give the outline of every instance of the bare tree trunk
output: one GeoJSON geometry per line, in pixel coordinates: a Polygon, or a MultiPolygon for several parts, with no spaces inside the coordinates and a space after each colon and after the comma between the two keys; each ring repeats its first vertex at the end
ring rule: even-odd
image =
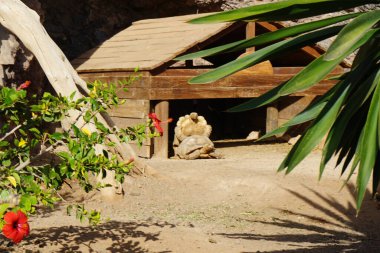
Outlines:
{"type": "MultiPolygon", "coordinates": [[[[40,22],[40,18],[38,14],[19,0],[1,0],[0,7],[0,24],[20,39],[26,48],[30,50],[35,56],[53,88],[59,94],[63,96],[69,96],[75,91],[75,99],[80,99],[82,95],[78,87],[88,94],[88,90],[85,82],[81,79],[64,54],[50,37],[40,22]]],[[[146,166],[139,159],[130,145],[120,142],[116,136],[110,134],[109,139],[117,144],[116,148],[122,159],[127,160],[134,157],[136,167],[142,167],[146,166]]],[[[67,132],[70,128],[71,124],[75,124],[82,125],[84,121],[80,116],[81,112],[73,110],[69,112],[69,116],[62,122],[62,126],[67,132]]],[[[110,127],[102,115],[97,115],[98,120],[106,126],[110,127]]],[[[106,179],[106,183],[111,183],[115,186],[115,182],[110,177],[106,179]]],[[[95,126],[89,126],[91,131],[96,131],[95,126]]],[[[107,195],[113,195],[114,192],[109,193],[109,188],[107,195]]],[[[110,172],[106,174],[112,176],[110,172]]]]}

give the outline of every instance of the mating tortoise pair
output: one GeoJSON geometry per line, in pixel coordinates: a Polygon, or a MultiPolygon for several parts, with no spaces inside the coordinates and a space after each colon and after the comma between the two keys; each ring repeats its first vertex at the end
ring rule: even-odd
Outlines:
{"type": "Polygon", "coordinates": [[[220,158],[220,155],[216,154],[214,145],[209,138],[212,130],[211,126],[207,124],[207,121],[201,116],[197,116],[199,115],[194,112],[189,115],[181,116],[176,124],[173,145],[175,156],[174,158],[187,159],[189,160],[201,158],[220,158]]]}

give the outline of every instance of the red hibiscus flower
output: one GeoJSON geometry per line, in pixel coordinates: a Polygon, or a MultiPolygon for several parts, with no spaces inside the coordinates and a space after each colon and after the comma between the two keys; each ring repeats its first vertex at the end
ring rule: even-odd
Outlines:
{"type": "Polygon", "coordinates": [[[3,227],[2,231],[5,237],[12,240],[15,243],[19,243],[25,237],[29,234],[29,225],[27,221],[27,218],[25,214],[19,210],[17,213],[13,212],[9,212],[5,214],[4,218],[5,224],[3,227]]]}
{"type": "Polygon", "coordinates": [[[18,90],[27,89],[31,83],[31,81],[26,81],[20,85],[17,89],[18,90]]]}
{"type": "Polygon", "coordinates": [[[163,130],[161,126],[162,123],[168,123],[172,122],[172,119],[170,118],[167,120],[163,122],[159,119],[158,118],[156,114],[154,113],[149,113],[148,117],[152,120],[153,125],[157,131],[160,135],[161,137],[163,134],[163,130]]]}
{"type": "Polygon", "coordinates": [[[154,113],[150,113],[148,116],[152,121],[153,125],[157,131],[162,137],[163,133],[163,130],[160,124],[161,122],[161,120],[156,117],[158,116],[154,113]]]}

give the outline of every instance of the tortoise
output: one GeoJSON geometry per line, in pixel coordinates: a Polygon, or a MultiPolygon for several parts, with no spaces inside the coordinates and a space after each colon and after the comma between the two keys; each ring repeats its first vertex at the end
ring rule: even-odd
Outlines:
{"type": "Polygon", "coordinates": [[[180,117],[178,121],[174,130],[175,134],[174,133],[173,146],[174,150],[176,150],[182,141],[186,138],[193,135],[200,135],[208,137],[210,136],[212,130],[211,126],[207,124],[207,122],[203,116],[199,116],[196,112],[192,112],[191,114],[180,117]]]}
{"type": "Polygon", "coordinates": [[[214,145],[210,139],[206,136],[200,135],[191,135],[193,136],[186,137],[180,144],[176,150],[176,158],[184,159],[188,160],[192,160],[200,158],[220,158],[220,156],[215,153],[215,149],[214,145]]]}

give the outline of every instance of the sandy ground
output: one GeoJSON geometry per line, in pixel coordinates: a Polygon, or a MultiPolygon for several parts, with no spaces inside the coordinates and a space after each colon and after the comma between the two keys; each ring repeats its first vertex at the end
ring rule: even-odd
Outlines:
{"type": "Polygon", "coordinates": [[[276,174],[276,169],[290,148],[287,144],[247,145],[236,146],[227,143],[217,150],[224,155],[224,159],[187,161],[179,160],[154,160],[148,161],[154,170],[147,172],[145,176],[129,177],[126,183],[126,196],[111,202],[102,200],[98,195],[84,196],[78,192],[74,195],[77,199],[84,198],[87,207],[100,209],[104,218],[109,220],[94,228],[80,223],[73,216],[67,216],[64,208],[51,213],[47,212],[31,220],[31,235],[14,250],[18,252],[192,252],[245,252],[380,252],[380,212],[376,203],[367,197],[360,215],[356,217],[354,197],[354,188],[352,184],[338,192],[342,182],[339,178],[339,172],[328,167],[321,182],[317,181],[320,152],[315,151],[291,175],[276,174]]]}

